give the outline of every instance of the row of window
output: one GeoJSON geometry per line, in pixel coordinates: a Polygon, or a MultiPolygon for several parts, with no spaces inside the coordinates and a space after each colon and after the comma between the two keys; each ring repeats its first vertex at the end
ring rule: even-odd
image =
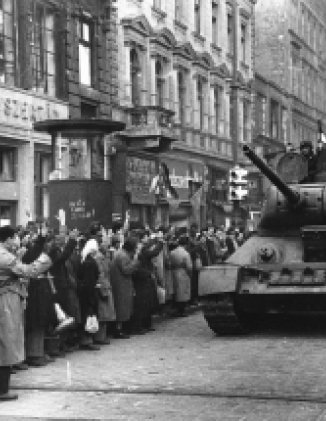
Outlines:
{"type": "Polygon", "coordinates": [[[291,90],[293,94],[309,105],[317,108],[325,112],[326,110],[326,99],[324,94],[326,86],[326,82],[311,65],[301,58],[299,49],[292,44],[291,65],[291,90]]]}
{"type": "MultiPolygon", "coordinates": [[[[219,46],[221,40],[218,38],[221,36],[220,31],[221,22],[223,17],[221,16],[219,0],[210,0],[211,8],[211,41],[214,46],[219,46]]],[[[207,22],[206,7],[204,11],[206,4],[206,0],[193,0],[194,22],[194,32],[199,35],[202,35],[203,30],[205,27],[207,22]]],[[[222,20],[227,22],[227,51],[229,54],[233,54],[234,44],[234,12],[231,6],[227,5],[226,12],[226,19],[222,20]]],[[[246,63],[248,46],[249,28],[248,19],[241,18],[240,28],[240,60],[246,63]]],[[[188,12],[189,8],[189,0],[175,0],[175,19],[179,22],[184,22],[186,11],[188,12]]],[[[164,10],[165,4],[163,4],[163,0],[153,0],[153,8],[159,10],[164,10]]]]}
{"type": "Polygon", "coordinates": [[[318,18],[316,14],[310,9],[307,6],[303,1],[295,0],[291,0],[291,21],[292,28],[295,32],[299,33],[301,37],[305,40],[310,47],[319,54],[325,52],[326,42],[326,30],[324,26],[318,18]]]}
{"type": "Polygon", "coordinates": [[[257,92],[255,102],[255,127],[256,135],[263,135],[282,142],[284,143],[287,142],[288,110],[277,101],[273,99],[267,102],[267,98],[263,95],[257,92]]]}
{"type": "MultiPolygon", "coordinates": [[[[60,43],[63,35],[59,33],[60,21],[60,16],[57,9],[43,2],[31,2],[25,19],[26,33],[21,35],[26,43],[24,47],[27,54],[27,62],[24,68],[18,69],[22,58],[19,54],[19,30],[16,26],[23,22],[19,18],[15,0],[0,0],[0,83],[19,86],[27,84],[24,88],[29,88],[53,96],[58,96],[57,81],[61,61],[59,56],[66,54],[60,43]]],[[[93,84],[92,52],[94,27],[92,21],[82,18],[78,23],[79,45],[79,60],[80,82],[89,86],[93,84]]]]}
{"type": "MultiPolygon", "coordinates": [[[[227,112],[230,113],[230,110],[225,111],[229,106],[225,98],[228,93],[226,93],[224,87],[220,85],[215,85],[211,93],[209,81],[198,74],[195,89],[196,95],[195,97],[196,101],[195,108],[197,109],[198,121],[196,122],[189,118],[190,104],[191,79],[188,71],[178,68],[176,81],[177,85],[176,88],[178,107],[176,111],[178,122],[183,127],[191,123],[201,130],[205,130],[209,129],[215,134],[223,136],[227,136],[231,131],[226,126],[226,122],[230,123],[230,117],[225,116],[227,112]],[[213,105],[213,113],[208,112],[210,94],[213,95],[212,101],[213,105]],[[208,122],[208,128],[205,123],[205,119],[208,114],[213,118],[213,125],[208,122]]],[[[135,48],[130,49],[130,75],[131,87],[130,91],[131,95],[130,102],[135,107],[143,105],[141,97],[142,91],[142,69],[141,60],[135,48]]],[[[169,108],[167,103],[170,92],[169,86],[170,80],[166,74],[162,60],[157,58],[155,64],[155,84],[156,106],[164,108],[169,108]]],[[[243,139],[248,139],[249,113],[249,105],[248,101],[244,101],[242,126],[243,128],[243,139]]]]}

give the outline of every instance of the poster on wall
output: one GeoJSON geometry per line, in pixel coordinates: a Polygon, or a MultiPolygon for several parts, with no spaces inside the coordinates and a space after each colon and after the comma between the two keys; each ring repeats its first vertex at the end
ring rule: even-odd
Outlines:
{"type": "Polygon", "coordinates": [[[156,176],[156,164],[155,160],[147,159],[140,157],[132,156],[128,156],[126,164],[126,190],[130,195],[132,204],[142,204],[155,205],[155,195],[152,193],[150,193],[150,189],[153,178],[156,176]]]}

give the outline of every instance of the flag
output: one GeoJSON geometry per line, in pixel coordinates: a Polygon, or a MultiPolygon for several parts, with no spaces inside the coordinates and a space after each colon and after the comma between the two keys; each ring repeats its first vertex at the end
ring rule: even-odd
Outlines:
{"type": "Polygon", "coordinates": [[[160,163],[159,173],[153,177],[149,191],[149,192],[153,192],[157,195],[160,195],[168,200],[171,199],[178,199],[179,197],[176,189],[172,186],[169,174],[169,170],[167,166],[164,162],[160,163]]]}
{"type": "Polygon", "coordinates": [[[164,162],[161,162],[161,166],[163,178],[163,184],[166,191],[166,195],[168,199],[171,198],[177,199],[180,197],[179,196],[175,188],[172,186],[169,173],[169,170],[167,166],[164,162]]]}

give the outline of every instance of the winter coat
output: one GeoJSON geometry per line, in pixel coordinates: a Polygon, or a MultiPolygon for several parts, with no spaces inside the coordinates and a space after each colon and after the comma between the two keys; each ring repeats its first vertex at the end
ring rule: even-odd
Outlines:
{"type": "Polygon", "coordinates": [[[70,295],[68,292],[71,287],[69,280],[68,271],[67,272],[66,262],[72,254],[76,246],[77,242],[73,239],[69,239],[69,240],[63,250],[56,246],[52,247],[49,253],[49,255],[53,262],[50,272],[53,277],[53,281],[56,291],[56,301],[60,304],[62,308],[68,315],[72,315],[74,313],[75,307],[74,303],[71,299],[70,295]]]}
{"type": "Polygon", "coordinates": [[[99,321],[115,321],[116,317],[113,296],[111,283],[110,278],[110,264],[109,260],[105,255],[100,252],[95,258],[98,265],[99,271],[99,275],[98,284],[101,286],[97,289],[98,295],[98,317],[99,321]]]}
{"type": "Polygon", "coordinates": [[[83,325],[84,325],[88,316],[93,315],[97,315],[98,309],[98,297],[96,287],[100,275],[97,263],[95,259],[90,255],[88,255],[85,260],[85,261],[81,263],[80,270],[78,276],[78,294],[80,303],[81,317],[81,321],[83,325]]]}
{"type": "Polygon", "coordinates": [[[117,322],[124,322],[129,320],[132,314],[133,308],[133,303],[134,291],[132,279],[132,275],[138,266],[138,262],[132,259],[128,253],[123,248],[117,251],[111,266],[110,272],[112,289],[116,314],[116,318],[117,322]]]}
{"type": "Polygon", "coordinates": [[[48,270],[52,263],[50,258],[42,253],[32,264],[24,264],[20,261],[0,243],[0,366],[10,366],[18,363],[24,360],[24,338],[23,317],[22,294],[19,279],[23,277],[31,277],[35,278],[42,273],[48,270]]]}
{"type": "Polygon", "coordinates": [[[176,302],[186,302],[190,300],[191,296],[191,286],[192,264],[191,258],[189,253],[183,246],[179,246],[171,252],[170,255],[170,263],[174,285],[175,297],[176,302]]]}
{"type": "Polygon", "coordinates": [[[151,259],[155,258],[162,251],[163,245],[162,243],[154,243],[150,242],[143,246],[138,255],[139,266],[134,273],[132,278],[135,290],[134,311],[134,315],[137,320],[147,317],[158,307],[157,288],[157,283],[155,267],[151,259]]]}
{"type": "MultiPolygon", "coordinates": [[[[35,278],[31,278],[28,283],[27,292],[28,295],[25,316],[26,326],[26,330],[30,331],[36,328],[45,328],[55,319],[54,306],[51,288],[46,274],[42,274],[35,278]]],[[[29,264],[38,258],[42,252],[45,240],[45,237],[38,237],[34,243],[28,247],[22,255],[22,263],[29,264]]]]}

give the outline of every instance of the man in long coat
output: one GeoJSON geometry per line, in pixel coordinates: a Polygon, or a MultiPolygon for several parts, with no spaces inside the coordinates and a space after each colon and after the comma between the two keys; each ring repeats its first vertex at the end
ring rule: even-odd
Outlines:
{"type": "Polygon", "coordinates": [[[185,308],[191,297],[191,285],[192,267],[192,263],[190,255],[186,248],[188,245],[188,238],[186,235],[182,235],[178,241],[178,245],[175,249],[171,251],[170,256],[170,263],[174,285],[175,297],[175,301],[177,309],[177,314],[179,317],[186,316],[185,312],[185,308]]]}
{"type": "Polygon", "coordinates": [[[10,366],[20,363],[24,360],[24,339],[22,298],[21,293],[20,278],[25,277],[30,277],[35,278],[42,273],[48,270],[52,263],[50,258],[43,253],[33,262],[29,264],[22,264],[11,251],[14,243],[15,230],[9,226],[0,227],[0,401],[7,400],[16,399],[17,395],[9,393],[10,371],[10,366]]]}
{"type": "Polygon", "coordinates": [[[127,238],[124,243],[122,248],[117,251],[110,269],[112,290],[116,314],[116,330],[115,337],[123,339],[129,337],[122,330],[122,326],[123,322],[128,322],[131,318],[133,307],[134,287],[133,289],[132,275],[138,267],[138,261],[134,259],[134,257],[137,245],[137,240],[134,238],[127,238]]]}

